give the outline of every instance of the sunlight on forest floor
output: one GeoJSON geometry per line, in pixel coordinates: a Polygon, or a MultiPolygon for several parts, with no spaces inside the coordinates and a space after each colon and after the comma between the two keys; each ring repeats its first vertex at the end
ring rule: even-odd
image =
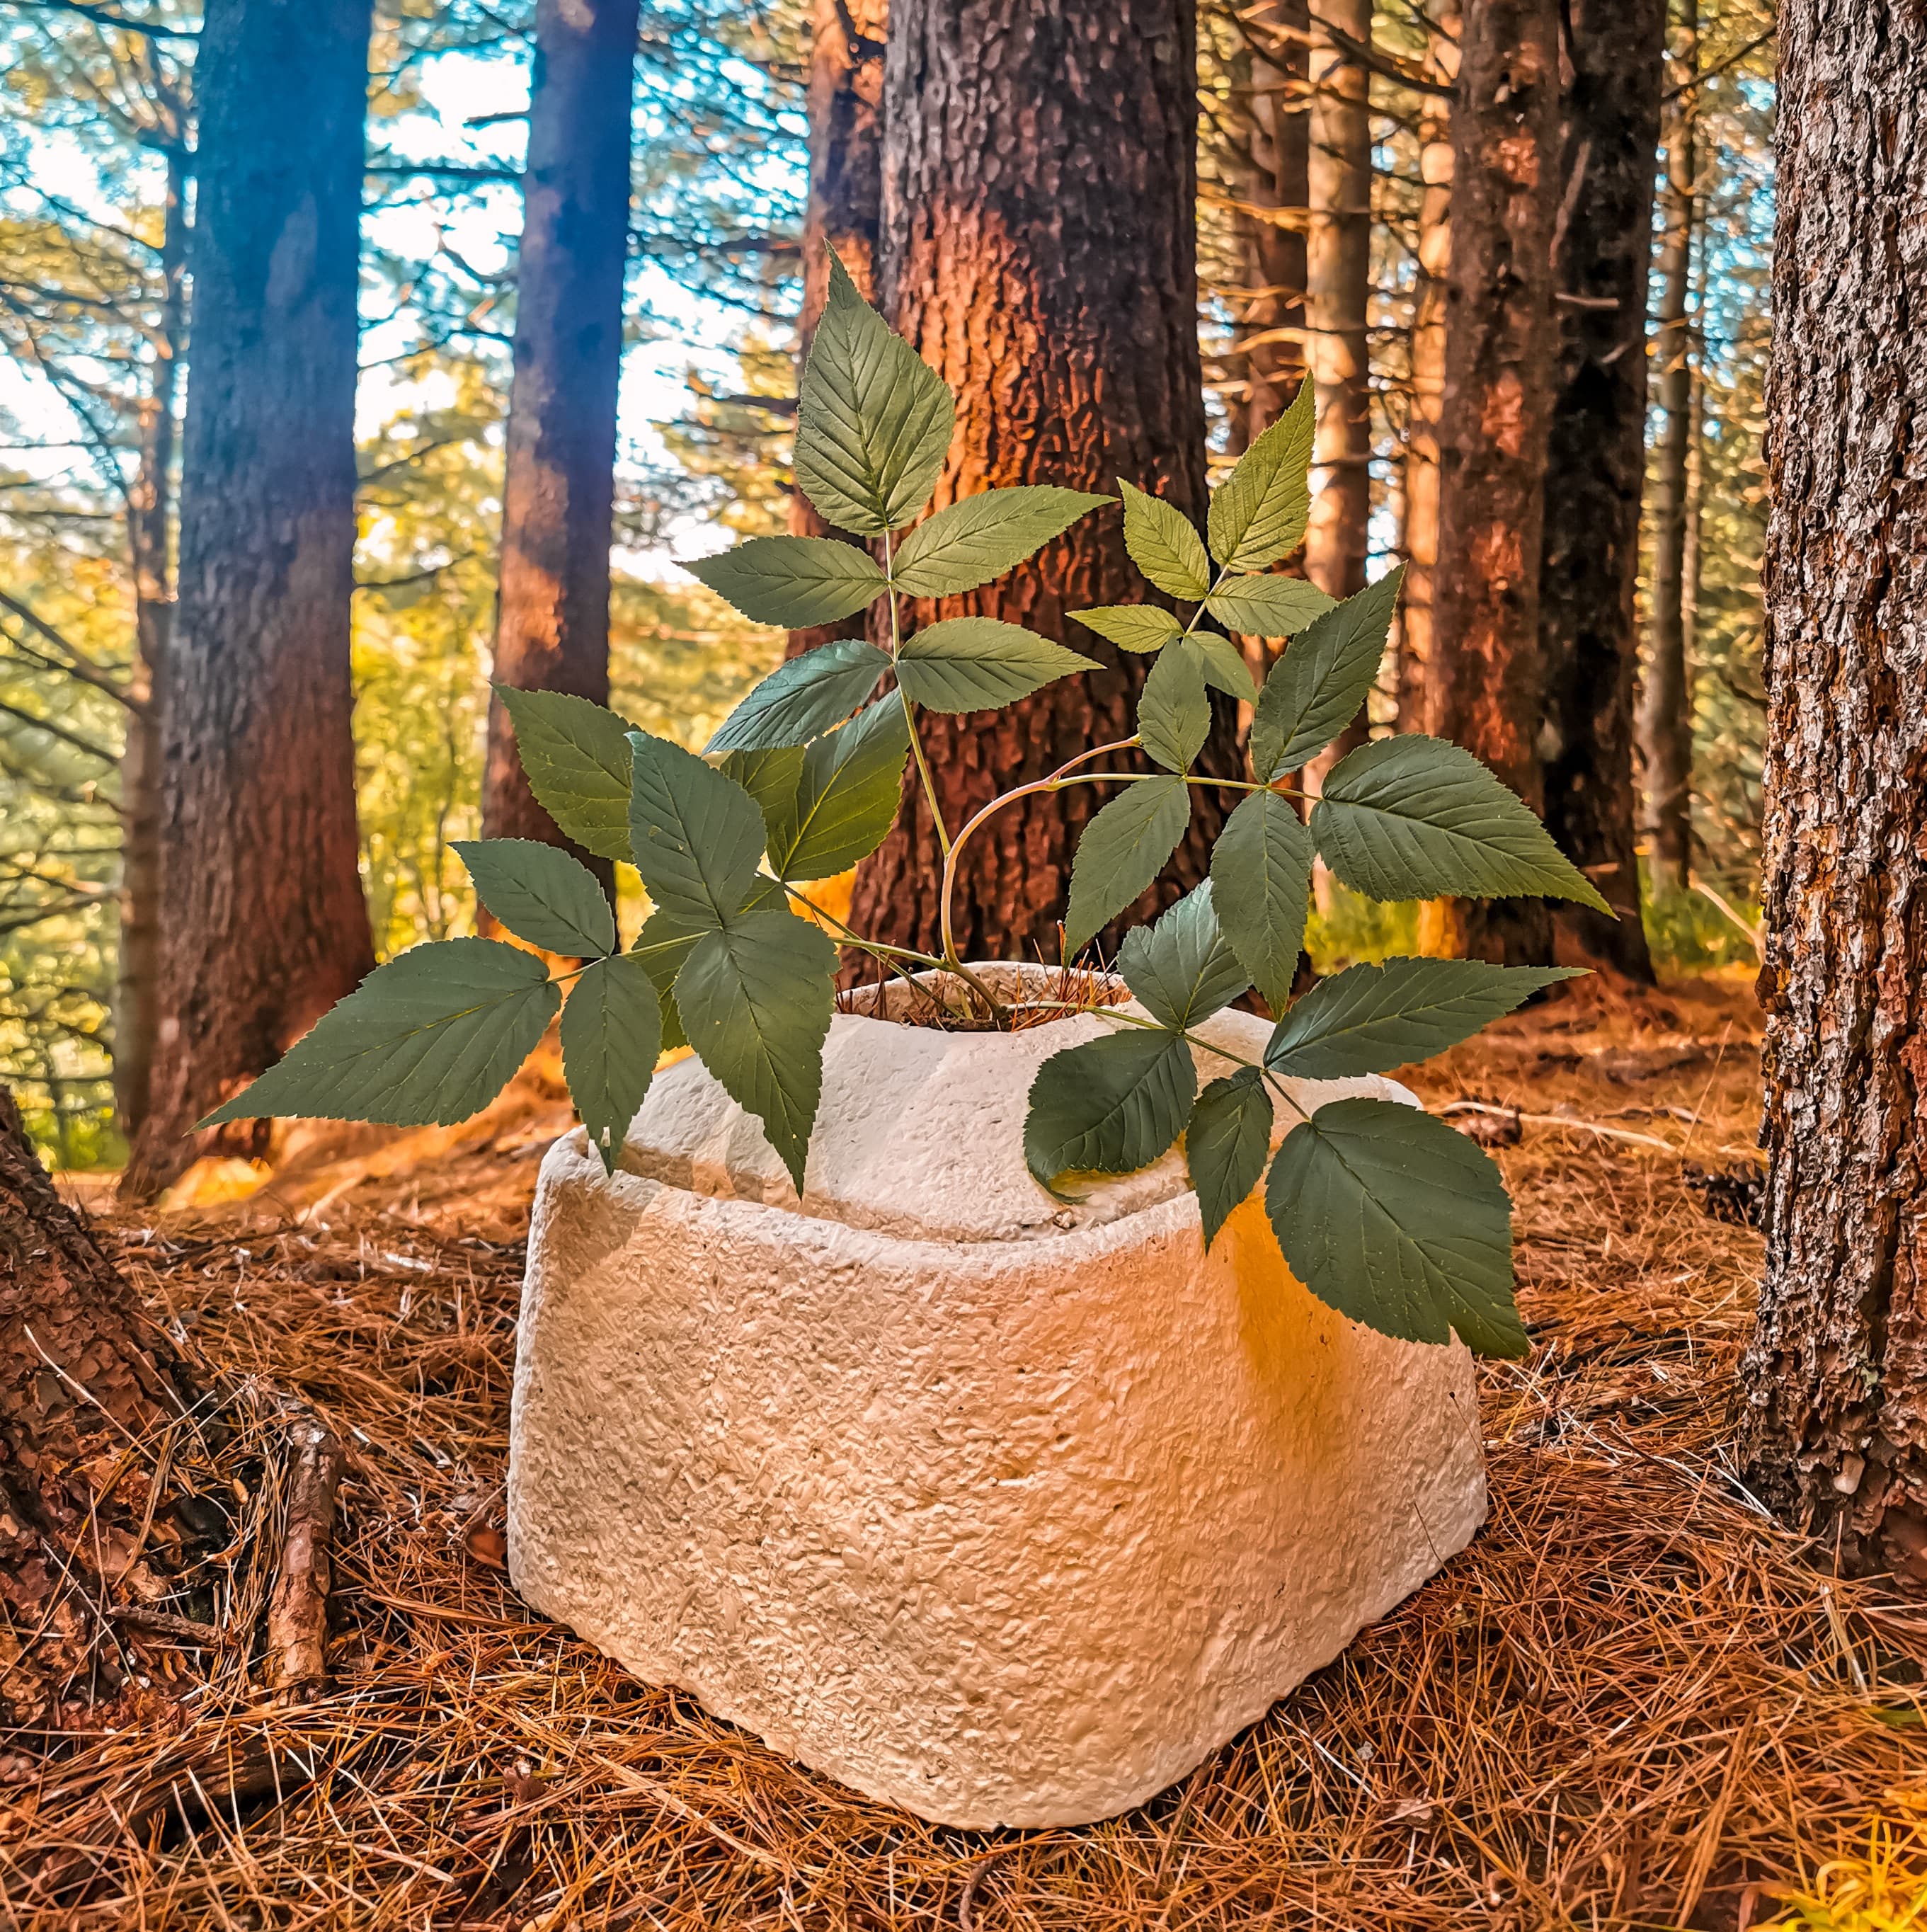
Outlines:
{"type": "MultiPolygon", "coordinates": [[[[1251,1927],[1409,1928],[1797,1926],[1887,1932],[1922,1920],[1927,1770],[1920,1745],[1927,1618],[1867,1584],[1832,1580],[1823,1555],[1763,1519],[1733,1468],[1733,1366],[1750,1322],[1760,1237],[1706,1209],[1745,1191],[1684,1185],[1688,1171],[1750,1166],[1759,1016],[1737,974],[1627,1002],[1591,989],[1513,1018],[1414,1077],[1429,1104],[1476,1100],[1529,1115],[1520,1143],[1497,1150],[1517,1198],[1521,1294],[1534,1353],[1481,1371],[1493,1514],[1473,1547],[1271,1714],[1149,1806],[1094,1828],[984,1837],[930,1827],[800,1769],[673,1692],[648,1689],[517,1603],[502,1572],[501,1482],[526,1207],[540,1153],[569,1116],[556,1071],[538,1064],[480,1122],[421,1134],[297,1128],[269,1185],[251,1201],[116,1225],[130,1274],[224,1371],[301,1390],[350,1441],[329,1695],[274,1708],[230,1652],[214,1658],[137,1636],[150,1672],[206,1685],[0,1795],[0,1900],[21,1928],[277,1926],[751,1928],[1251,1927]]],[[[231,1452],[240,1515],[215,1622],[252,1628],[280,1507],[276,1463],[250,1424],[231,1452]]]]}

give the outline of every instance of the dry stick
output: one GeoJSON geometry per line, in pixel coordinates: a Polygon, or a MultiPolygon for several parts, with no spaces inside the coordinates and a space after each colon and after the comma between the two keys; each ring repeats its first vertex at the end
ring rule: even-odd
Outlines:
{"type": "Polygon", "coordinates": [[[335,1523],[337,1490],[345,1466],[345,1453],[338,1438],[310,1412],[294,1418],[288,1432],[291,1450],[287,1523],[281,1567],[268,1610],[268,1678],[273,1688],[288,1690],[322,1682],[326,1678],[325,1648],[327,1602],[332,1576],[329,1549],[335,1523]]]}

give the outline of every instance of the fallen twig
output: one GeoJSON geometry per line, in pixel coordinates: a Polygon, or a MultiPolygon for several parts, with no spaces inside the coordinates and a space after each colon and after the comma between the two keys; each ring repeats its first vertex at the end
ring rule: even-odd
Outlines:
{"type": "Polygon", "coordinates": [[[302,1412],[291,1424],[288,1435],[291,1448],[287,1529],[281,1562],[268,1612],[268,1680],[273,1688],[284,1690],[321,1683],[326,1678],[325,1648],[327,1602],[332,1576],[329,1549],[335,1526],[337,1490],[345,1466],[345,1454],[338,1438],[311,1412],[302,1412]]]}

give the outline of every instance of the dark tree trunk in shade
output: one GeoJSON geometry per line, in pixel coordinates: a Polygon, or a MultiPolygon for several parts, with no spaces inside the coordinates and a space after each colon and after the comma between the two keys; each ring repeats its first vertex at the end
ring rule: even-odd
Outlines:
{"type": "MultiPolygon", "coordinates": [[[[959,394],[959,428],[937,496],[944,503],[990,487],[1041,482],[1112,492],[1120,476],[1159,494],[1200,521],[1204,508],[1204,413],[1195,304],[1195,20],[1188,0],[1068,0],[1046,10],[1020,0],[898,0],[892,11],[887,71],[881,292],[885,312],[959,394]]],[[[1126,559],[1117,508],[1091,515],[1001,583],[914,609],[914,622],[982,611],[1070,641],[1105,664],[997,714],[921,721],[943,807],[953,828],[999,790],[1042,775],[1090,746],[1129,736],[1148,661],[1121,654],[1068,621],[1071,609],[1143,598],[1147,589],[1126,559]]],[[[1081,785],[1011,807],[972,842],[960,873],[956,933],[964,956],[1055,957],[1076,838],[1110,788],[1081,785]]],[[[857,874],[851,922],[866,934],[929,949],[936,937],[940,858],[913,772],[898,829],[857,874]]],[[[1226,810],[1220,794],[1202,790],[1159,904],[1201,880],[1226,810]]],[[[1235,776],[1240,770],[1234,706],[1218,698],[1201,768],[1235,776]]]]}
{"type": "Polygon", "coordinates": [[[164,1466],[167,1432],[198,1394],[194,1374],[158,1325],[149,1320],[83,1222],[59,1198],[24,1133],[11,1093],[0,1087],[0,1610],[11,1630],[39,1640],[8,1645],[0,1660],[0,1727],[31,1752],[38,1733],[70,1730],[88,1706],[111,1701],[131,1676],[124,1646],[98,1622],[101,1607],[155,1581],[161,1547],[179,1548],[164,1466]],[[166,1540],[146,1536],[158,1500],[166,1540]]]}
{"type": "Polygon", "coordinates": [[[173,615],[173,586],[170,553],[176,422],[185,346],[185,256],[188,238],[185,152],[178,146],[169,150],[160,269],[161,304],[150,356],[149,385],[137,416],[137,468],[128,503],[129,542],[135,592],[136,648],[128,693],[131,702],[121,770],[122,860],[115,1004],[114,1082],[119,1123],[131,1142],[146,1117],[150,1073],[159,1026],[161,835],[166,662],[173,615]]]}
{"type": "Polygon", "coordinates": [[[1648,984],[1654,976],[1640,914],[1632,742],[1641,497],[1645,467],[1646,383],[1643,344],[1656,144],[1663,78],[1666,0],[1571,0],[1569,40],[1573,71],[1566,96],[1556,272],[1559,296],[1556,382],[1545,476],[1539,615],[1545,680],[1544,816],[1549,831],[1617,912],[1616,920],[1565,903],[1553,910],[1562,956],[1607,965],[1648,984]]]}
{"type": "Polygon", "coordinates": [[[1636,718],[1642,783],[1642,824],[1654,890],[1675,892],[1688,886],[1691,866],[1691,694],[1688,667],[1690,494],[1694,464],[1693,346],[1690,308],[1696,216],[1695,97],[1691,86],[1697,70],[1697,4],[1685,0],[1683,28],[1676,38],[1671,82],[1685,89],[1669,103],[1665,118],[1666,158],[1658,270],[1661,286],[1654,346],[1662,425],[1655,473],[1650,643],[1636,718]]]}
{"type": "MultiPolygon", "coordinates": [[[[1544,685],[1538,608],[1544,471],[1553,381],[1551,250],[1559,180],[1559,0],[1487,0],[1466,10],[1453,125],[1453,198],[1445,379],[1439,432],[1441,508],[1433,646],[1427,668],[1427,728],[1472,751],[1536,811],[1544,805],[1538,750],[1544,685]]],[[[1550,960],[1552,917],[1544,901],[1433,902],[1421,926],[1427,950],[1518,964],[1550,960]]]]}
{"type": "MultiPolygon", "coordinates": [[[[607,704],[611,545],[623,288],[629,220],[631,115],[639,0],[539,0],[518,283],[514,369],[506,433],[503,527],[494,682],[521,688],[561,692],[607,704]]],[[[522,772],[506,710],[497,698],[490,705],[482,808],[485,835],[563,845],[610,884],[614,868],[567,841],[534,798],[522,772]]]]}
{"type": "MultiPolygon", "coordinates": [[[[882,142],[881,111],[887,0],[818,0],[807,97],[810,178],[803,231],[803,282],[797,351],[799,378],[828,294],[828,250],[833,248],[866,299],[872,299],[881,191],[882,142]]],[[[860,612],[837,622],[790,632],[787,649],[791,656],[821,643],[865,634],[866,618],[860,612]]],[[[789,501],[791,533],[803,536],[836,536],[798,490],[789,501]]]]}
{"type": "MultiPolygon", "coordinates": [[[[197,1118],[264,1069],[371,967],[374,959],[358,872],[350,652],[353,553],[358,256],[371,0],[209,0],[199,46],[196,217],[188,251],[195,321],[183,452],[178,592],[164,705],[159,1024],[147,1115],[131,1154],[126,1185],[138,1195],[165,1185],[203,1146],[190,1132],[197,1118]]],[[[263,1146],[266,1123],[223,1129],[214,1144],[242,1151],[263,1146]]]]}
{"type": "Polygon", "coordinates": [[[1927,14],[1895,0],[1789,0],[1781,13],[1774,348],[1767,406],[1771,514],[1764,572],[1767,726],[1763,1003],[1767,1009],[1763,1141],[1769,1154],[1766,1267],[1756,1332],[1742,1364],[1743,1458],[1754,1492],[1817,1540],[1816,1559],[1858,1570],[1887,1570],[1915,1592],[1927,1588],[1927,390],[1917,320],[1927,309],[1927,256],[1895,240],[1927,230],[1927,14]]]}

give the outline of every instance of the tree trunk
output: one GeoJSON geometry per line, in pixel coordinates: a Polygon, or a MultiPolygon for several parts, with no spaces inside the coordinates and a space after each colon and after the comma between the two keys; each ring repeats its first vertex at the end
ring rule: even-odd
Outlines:
{"type": "Polygon", "coordinates": [[[89,1705],[119,1693],[130,1673],[105,1610],[117,1586],[146,1570],[156,1502],[166,1502],[164,1434],[197,1399],[195,1377],[158,1327],[148,1320],[84,1225],[59,1199],[26,1136],[11,1092],[0,1088],[0,1606],[17,1638],[43,1632],[37,1643],[0,1640],[0,1726],[16,1735],[59,1732],[89,1705]]]}
{"type": "MultiPolygon", "coordinates": [[[[514,368],[506,433],[503,525],[494,682],[516,688],[566,692],[606,704],[610,692],[608,648],[610,564],[623,283],[628,250],[632,102],[639,0],[539,0],[536,14],[536,51],[518,274],[514,368]]],[[[506,707],[491,698],[482,792],[484,836],[532,839],[566,848],[613,889],[613,866],[568,841],[535,799],[522,771],[506,707]]]]}
{"type": "Polygon", "coordinates": [[[1262,0],[1242,16],[1250,52],[1241,64],[1241,130],[1248,148],[1248,164],[1241,184],[1244,205],[1234,215],[1243,283],[1235,301],[1234,346],[1229,358],[1234,388],[1227,415],[1229,452],[1239,454],[1290,406],[1305,373],[1306,213],[1309,201],[1309,112],[1307,102],[1308,8],[1305,0],[1262,0]]]}
{"type": "MultiPolygon", "coordinates": [[[[1397,703],[1400,730],[1424,730],[1425,681],[1432,650],[1439,505],[1438,435],[1444,393],[1447,283],[1450,261],[1452,160],[1449,103],[1440,95],[1422,96],[1418,130],[1422,188],[1418,215],[1417,278],[1412,300],[1410,416],[1404,458],[1403,552],[1407,567],[1398,616],[1400,650],[1397,703]]],[[[1446,0],[1435,10],[1425,64],[1427,76],[1450,84],[1457,76],[1461,16],[1455,0],[1446,0]]]]}
{"type": "Polygon", "coordinates": [[[169,149],[160,269],[161,301],[147,390],[139,412],[137,470],[129,501],[129,543],[135,595],[135,653],[128,685],[128,725],[121,770],[122,856],[114,1046],[114,1088],[122,1130],[131,1142],[147,1115],[149,1081],[159,1024],[158,978],[163,715],[167,656],[174,608],[170,551],[176,418],[185,344],[185,262],[188,238],[185,155],[179,146],[169,149]]]}
{"type": "Polygon", "coordinates": [[[1764,1142],[1769,1153],[1766,1270],[1756,1334],[1742,1363],[1744,1457],[1754,1492],[1817,1538],[1821,1558],[1856,1570],[1888,1569],[1916,1591],[1927,1587],[1927,473],[1918,458],[1927,412],[1916,320],[1927,307],[1927,258],[1897,241],[1927,228],[1927,16],[1895,0],[1789,0],[1781,11],[1774,346],[1767,412],[1771,518],[1764,574],[1768,716],[1763,1000],[1768,1010],[1764,1142]]]}
{"type": "Polygon", "coordinates": [[[1684,0],[1684,29],[1676,50],[1672,84],[1688,88],[1669,104],[1665,118],[1666,164],[1658,269],[1661,286],[1655,346],[1662,428],[1655,471],[1650,647],[1637,709],[1637,744],[1643,779],[1643,824],[1653,890],[1676,892],[1687,886],[1691,860],[1691,698],[1687,664],[1685,568],[1692,434],[1692,344],[1688,310],[1696,213],[1695,95],[1690,88],[1697,68],[1697,0],[1684,0]]]}
{"type": "MultiPolygon", "coordinates": [[[[1544,484],[1553,385],[1551,253],[1559,178],[1559,44],[1558,0],[1487,0],[1466,12],[1453,124],[1453,208],[1445,375],[1439,434],[1441,510],[1433,649],[1427,668],[1427,729],[1473,752],[1536,811],[1544,804],[1538,745],[1544,694],[1538,610],[1544,484]]],[[[1433,902],[1421,926],[1426,950],[1515,964],[1549,962],[1552,950],[1552,916],[1544,901],[1433,902]]]]}
{"type": "Polygon", "coordinates": [[[1570,0],[1568,41],[1572,70],[1566,97],[1555,272],[1559,302],[1556,380],[1546,470],[1539,599],[1545,682],[1544,813],[1548,830],[1615,909],[1616,919],[1563,902],[1553,914],[1562,952],[1651,984],[1654,976],[1640,917],[1632,738],[1637,648],[1636,599],[1646,445],[1646,374],[1643,352],[1656,146],[1664,70],[1665,0],[1570,0]]]}
{"type": "MultiPolygon", "coordinates": [[[[828,293],[828,248],[833,248],[866,301],[875,298],[875,266],[881,198],[883,74],[887,0],[818,0],[807,100],[810,177],[803,230],[803,287],[797,327],[797,361],[800,376],[828,293]]],[[[866,617],[860,613],[838,622],[790,632],[787,649],[791,656],[822,643],[865,634],[866,617]]],[[[788,520],[791,533],[803,536],[847,536],[826,525],[800,490],[791,491],[788,520]]]]}
{"type": "MultiPolygon", "coordinates": [[[[1046,10],[1016,0],[900,0],[893,10],[886,80],[884,246],[880,281],[885,312],[959,394],[958,431],[937,496],[941,504],[992,486],[1046,482],[1112,492],[1120,476],[1160,494],[1195,518],[1204,511],[1204,418],[1196,308],[1195,20],[1190,0],[1068,0],[1046,10]]],[[[1142,598],[1146,590],[1125,556],[1119,512],[1094,514],[997,585],[914,608],[913,621],[983,611],[1068,640],[1106,664],[992,716],[921,720],[945,815],[953,827],[1002,789],[1044,774],[1078,752],[1130,734],[1148,660],[1121,654],[1067,621],[1071,609],[1142,598]]],[[[1076,786],[1013,806],[971,843],[960,878],[956,932],[965,956],[1055,957],[1076,838],[1105,796],[1097,786],[1076,786]]],[[[940,859],[929,814],[911,776],[898,828],[857,879],[852,924],[884,941],[929,948],[936,934],[940,859]]],[[[1145,902],[1159,904],[1202,880],[1226,810],[1217,794],[1199,790],[1174,876],[1145,902]]],[[[1214,694],[1214,729],[1200,764],[1229,775],[1239,771],[1235,705],[1214,694]]]]}
{"type": "MultiPolygon", "coordinates": [[[[136,1195],[161,1187],[200,1150],[190,1131],[199,1116],[260,1072],[373,964],[358,868],[350,660],[354,518],[358,251],[371,0],[209,0],[200,40],[197,214],[188,249],[195,317],[182,472],[179,587],[164,721],[161,1025],[145,1120],[126,1175],[136,1195]]],[[[266,1123],[221,1130],[221,1145],[260,1148],[266,1123]]]]}

